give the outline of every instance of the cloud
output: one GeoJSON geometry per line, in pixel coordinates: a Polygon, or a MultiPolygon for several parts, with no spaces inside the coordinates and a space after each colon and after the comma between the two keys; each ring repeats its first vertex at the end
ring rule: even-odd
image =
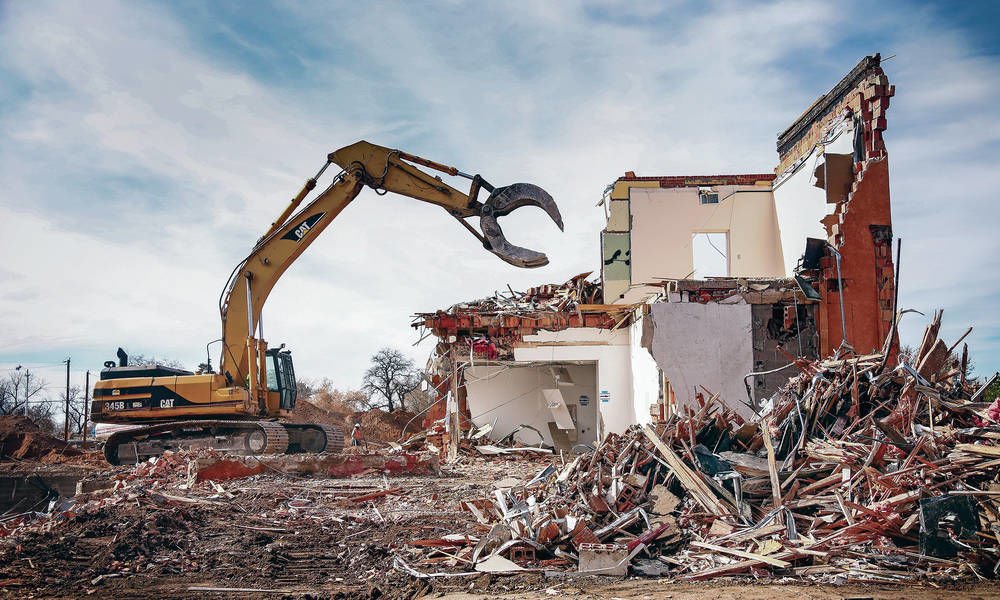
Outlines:
{"type": "MultiPolygon", "coordinates": [[[[986,187],[1000,147],[1000,109],[994,100],[1000,92],[1000,63],[995,58],[976,54],[966,32],[944,24],[929,14],[918,14],[897,42],[897,57],[884,65],[898,89],[888,115],[887,144],[890,156],[894,230],[903,240],[900,295],[901,308],[913,307],[930,315],[935,308],[945,309],[941,336],[951,343],[972,324],[974,333],[967,339],[978,373],[987,375],[1000,368],[1000,318],[994,309],[1000,286],[1000,239],[994,234],[1000,210],[986,187]]],[[[905,341],[917,345],[927,319],[906,318],[900,327],[905,341]]]]}
{"type": "Polygon", "coordinates": [[[48,349],[57,357],[71,352],[96,364],[120,344],[197,364],[206,342],[218,336],[216,300],[230,270],[330,150],[363,138],[481,173],[496,185],[530,180],[553,193],[563,210],[567,233],[562,234],[538,211],[523,210],[503,221],[511,241],[550,253],[551,265],[535,271],[516,270],[487,253],[440,209],[404,198],[362,193],[275,288],[264,315],[267,337],[293,347],[300,376],[330,376],[343,388],[357,385],[369,355],[385,344],[404,348],[421,363],[428,345],[411,349],[410,314],[484,296],[510,282],[516,289],[598,268],[601,211],[593,207],[606,185],[627,170],[651,174],[771,171],[776,161],[773,137],[871,48],[854,44],[856,36],[883,41],[900,55],[885,66],[900,89],[889,112],[895,219],[904,245],[904,305],[947,308],[946,324],[978,324],[970,343],[986,365],[1000,365],[1000,325],[983,305],[997,289],[995,277],[976,272],[998,248],[986,225],[997,214],[986,193],[971,195],[948,183],[953,172],[966,181],[984,178],[996,156],[997,61],[971,55],[959,32],[918,12],[897,12],[898,27],[849,18],[850,10],[825,3],[713,4],[705,8],[676,2],[636,11],[630,3],[505,3],[373,4],[362,12],[327,3],[280,3],[242,12],[215,4],[171,5],[109,2],[7,3],[0,25],[0,176],[6,188],[0,199],[0,254],[19,258],[3,265],[6,288],[0,295],[0,327],[10,338],[0,361],[48,349]],[[976,294],[967,292],[969,277],[985,281],[976,294]],[[960,207],[942,216],[943,197],[960,207]]]}

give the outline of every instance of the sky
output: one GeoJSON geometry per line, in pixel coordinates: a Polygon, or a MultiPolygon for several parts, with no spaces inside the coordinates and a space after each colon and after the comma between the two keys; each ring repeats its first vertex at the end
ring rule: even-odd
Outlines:
{"type": "Polygon", "coordinates": [[[990,3],[830,2],[325,2],[0,1],[0,373],[21,363],[59,389],[70,356],[74,383],[115,356],[116,347],[197,366],[220,331],[217,301],[228,274],[330,151],[363,139],[456,166],[499,185],[525,180],[548,189],[562,208],[565,234],[536,209],[523,209],[502,221],[510,241],[549,253],[550,265],[522,271],[492,256],[440,209],[404,198],[365,191],[296,262],[275,288],[264,311],[265,337],[292,349],[299,378],[329,378],[340,388],[357,388],[370,356],[383,346],[400,348],[422,365],[431,347],[410,326],[412,315],[505,289],[559,281],[598,268],[602,209],[595,207],[607,185],[628,170],[644,175],[771,172],[777,163],[775,137],[867,54],[878,52],[897,91],[887,117],[894,233],[903,239],[900,304],[928,315],[907,314],[902,323],[903,342],[915,345],[934,308],[944,308],[943,339],[954,340],[970,325],[976,327],[967,340],[979,374],[1000,370],[1000,216],[993,179],[1000,154],[1000,11],[990,3]]]}

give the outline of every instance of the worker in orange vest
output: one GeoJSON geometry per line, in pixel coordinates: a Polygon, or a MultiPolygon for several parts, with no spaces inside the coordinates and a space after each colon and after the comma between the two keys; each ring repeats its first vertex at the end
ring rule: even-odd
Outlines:
{"type": "Polygon", "coordinates": [[[360,423],[355,423],[351,436],[352,440],[352,446],[360,446],[364,443],[363,435],[361,429],[360,423]]]}

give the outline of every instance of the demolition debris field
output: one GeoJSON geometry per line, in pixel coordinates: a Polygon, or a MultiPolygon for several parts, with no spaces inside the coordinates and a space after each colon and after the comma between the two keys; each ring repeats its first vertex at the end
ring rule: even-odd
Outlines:
{"type": "Polygon", "coordinates": [[[5,480],[13,473],[42,493],[9,505],[0,516],[0,592],[10,597],[46,597],[235,594],[253,597],[288,596],[413,598],[425,595],[639,597],[654,595],[683,598],[705,593],[728,598],[799,597],[931,598],[946,593],[957,598],[996,597],[1000,550],[1000,402],[965,379],[967,355],[952,361],[950,347],[938,337],[941,316],[937,313],[914,354],[892,367],[885,354],[794,361],[799,372],[748,422],[708,392],[698,407],[681,410],[661,422],[607,435],[593,448],[576,456],[487,439],[488,427],[464,431],[457,460],[443,467],[439,461],[440,423],[398,444],[346,449],[342,454],[228,457],[207,449],[168,453],[133,466],[110,468],[95,464],[92,451],[78,456],[23,424],[4,423],[5,480]],[[51,487],[74,471],[75,493],[51,487]]]}
{"type": "Polygon", "coordinates": [[[526,460],[466,459],[457,467],[435,475],[395,477],[388,482],[394,493],[364,500],[374,490],[384,492],[386,481],[379,473],[347,479],[307,478],[270,474],[216,483],[206,481],[183,490],[189,479],[187,460],[175,455],[150,466],[115,469],[121,487],[109,495],[98,493],[91,500],[81,498],[75,511],[5,539],[0,555],[0,587],[5,597],[204,597],[206,588],[259,590],[238,594],[249,597],[275,597],[274,589],[287,596],[408,598],[421,596],[541,598],[559,596],[639,598],[665,594],[674,598],[718,597],[735,599],[860,597],[913,599],[938,597],[942,589],[958,600],[989,597],[996,590],[991,584],[906,587],[879,585],[749,585],[745,582],[676,583],[664,588],[662,580],[595,577],[547,577],[541,572],[512,575],[479,574],[471,578],[416,579],[393,569],[393,553],[404,552],[414,539],[442,537],[461,529],[476,530],[476,520],[468,511],[457,509],[462,499],[494,495],[496,481],[514,478],[529,480],[545,463],[526,460]]]}

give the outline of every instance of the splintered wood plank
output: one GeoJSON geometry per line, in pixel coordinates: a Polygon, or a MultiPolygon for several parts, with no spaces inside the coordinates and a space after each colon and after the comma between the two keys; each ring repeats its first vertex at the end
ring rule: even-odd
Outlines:
{"type": "Polygon", "coordinates": [[[764,420],[760,425],[762,436],[767,453],[767,461],[771,486],[773,506],[776,508],[780,506],[782,502],[781,485],[778,474],[775,457],[775,453],[769,430],[769,420],[764,420]]]}
{"type": "Polygon", "coordinates": [[[679,481],[703,508],[718,516],[732,516],[732,512],[716,498],[714,494],[697,473],[693,471],[661,440],[650,426],[646,424],[642,431],[651,442],[677,477],[679,481]]]}
{"type": "Polygon", "coordinates": [[[1000,447],[996,446],[991,446],[963,443],[959,443],[954,447],[958,450],[979,455],[993,457],[1000,457],[1000,447]]]}
{"type": "Polygon", "coordinates": [[[761,562],[781,568],[787,568],[792,564],[786,561],[744,551],[715,545],[697,541],[692,541],[690,545],[710,550],[714,552],[726,554],[742,558],[761,562]]]}

